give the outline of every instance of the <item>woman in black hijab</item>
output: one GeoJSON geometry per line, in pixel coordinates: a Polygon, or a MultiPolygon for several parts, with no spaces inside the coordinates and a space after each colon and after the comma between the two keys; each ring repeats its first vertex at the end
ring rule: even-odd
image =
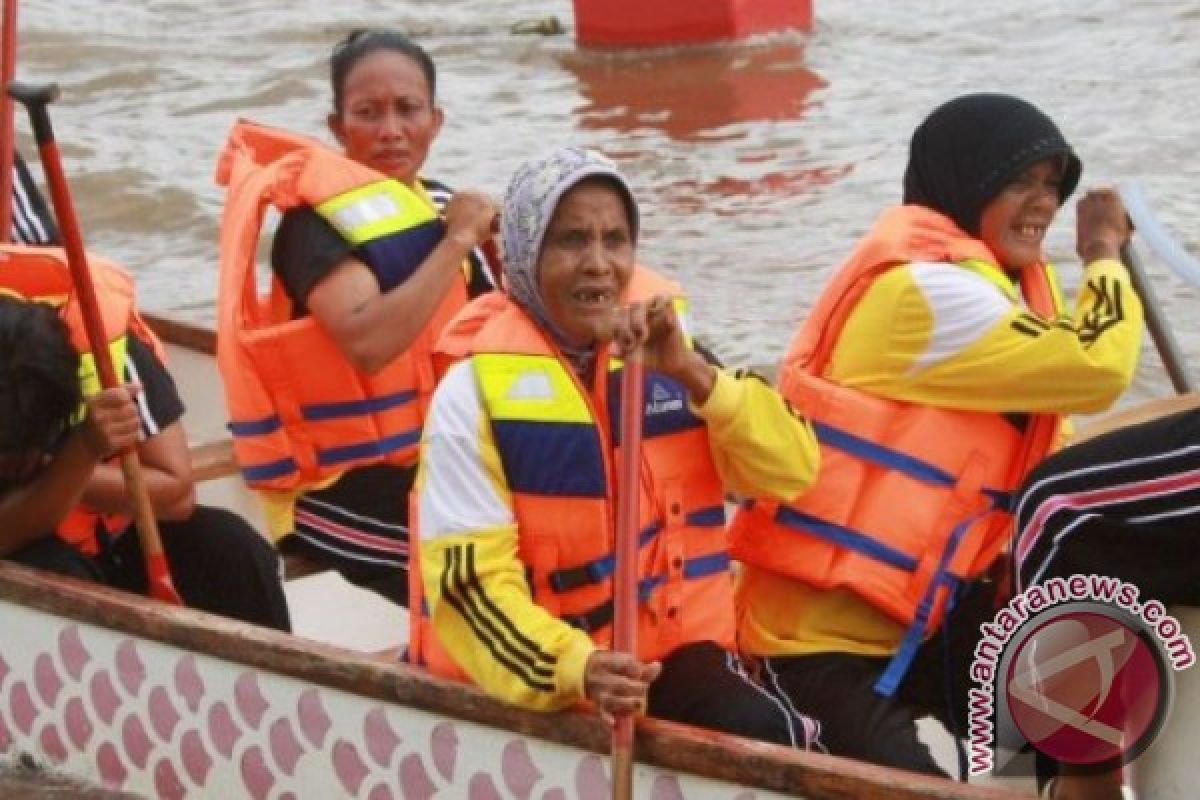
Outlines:
{"type": "Polygon", "coordinates": [[[967,734],[967,693],[979,675],[972,662],[982,625],[1008,600],[987,577],[1008,544],[1012,523],[1004,499],[1057,443],[1065,415],[1104,410],[1128,387],[1136,366],[1142,326],[1141,305],[1117,256],[1130,231],[1118,198],[1111,190],[1090,191],[1079,203],[1077,250],[1086,267],[1075,305],[1066,304],[1042,249],[1045,233],[1081,178],[1081,161],[1051,119],[1024,100],[1001,94],[969,94],[946,102],[929,115],[912,134],[902,205],[887,209],[831,279],[798,332],[780,369],[780,390],[795,407],[813,419],[823,446],[818,484],[780,509],[759,504],[740,510],[732,525],[733,555],[743,563],[738,590],[740,648],[759,661],[770,685],[823,722],[822,738],[832,753],[920,772],[944,774],[917,735],[916,719],[933,713],[961,735],[967,734]]]}

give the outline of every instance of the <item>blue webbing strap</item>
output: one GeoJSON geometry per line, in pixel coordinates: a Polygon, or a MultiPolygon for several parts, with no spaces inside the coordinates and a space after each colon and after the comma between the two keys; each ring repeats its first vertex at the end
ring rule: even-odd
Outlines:
{"type": "Polygon", "coordinates": [[[980,519],[994,509],[988,508],[959,523],[953,530],[939,560],[938,566],[917,609],[913,622],[909,627],[899,648],[874,686],[875,692],[888,697],[893,695],[906,675],[924,640],[938,590],[944,585],[949,588],[952,597],[960,580],[948,571],[949,563],[968,530],[980,519]]]}
{"type": "MultiPolygon", "coordinates": [[[[548,581],[552,589],[557,593],[563,593],[587,585],[599,583],[612,576],[616,567],[616,558],[612,553],[579,566],[563,568],[550,573],[548,581]]],[[[692,527],[723,527],[725,523],[724,507],[720,506],[712,506],[688,512],[685,518],[685,525],[692,527]]],[[[638,541],[639,550],[650,544],[663,528],[662,521],[655,521],[639,532],[638,541]]]]}
{"type": "MultiPolygon", "coordinates": [[[[841,450],[851,455],[889,469],[893,469],[923,482],[945,487],[954,487],[957,483],[957,478],[939,467],[905,453],[870,441],[824,423],[814,422],[813,427],[821,443],[841,450]]],[[[1011,493],[985,487],[981,492],[993,502],[993,509],[1006,510],[1011,507],[1012,497],[1011,493]]]]}

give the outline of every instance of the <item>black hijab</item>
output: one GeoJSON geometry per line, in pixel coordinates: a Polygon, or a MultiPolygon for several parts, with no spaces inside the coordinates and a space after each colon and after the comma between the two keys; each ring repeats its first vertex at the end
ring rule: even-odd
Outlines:
{"type": "Polygon", "coordinates": [[[915,130],[910,145],[910,155],[904,178],[904,203],[921,205],[947,215],[965,232],[978,237],[983,208],[1017,176],[1032,164],[1050,157],[1061,156],[1065,161],[1059,200],[1060,207],[1079,184],[1082,164],[1051,119],[1031,104],[1010,95],[981,93],[961,96],[945,103],[933,111],[915,130]]]}

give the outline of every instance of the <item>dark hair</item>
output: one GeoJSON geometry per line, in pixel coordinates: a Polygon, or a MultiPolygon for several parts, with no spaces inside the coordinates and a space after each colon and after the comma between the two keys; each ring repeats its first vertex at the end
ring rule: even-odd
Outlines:
{"type": "Polygon", "coordinates": [[[334,46],[330,61],[334,111],[340,115],[342,111],[344,85],[348,75],[355,65],[368,55],[383,50],[399,53],[407,56],[419,66],[425,76],[431,100],[436,97],[436,69],[432,59],[424,48],[402,32],[390,29],[361,28],[353,30],[334,46]]]}
{"type": "Polygon", "coordinates": [[[44,304],[0,296],[0,454],[49,453],[68,430],[82,401],[79,373],[80,357],[71,342],[67,327],[54,309],[44,304]]]}

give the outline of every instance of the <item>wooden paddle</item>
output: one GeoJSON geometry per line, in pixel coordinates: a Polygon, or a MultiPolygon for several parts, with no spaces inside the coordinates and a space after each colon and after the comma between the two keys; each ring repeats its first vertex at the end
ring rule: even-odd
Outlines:
{"type": "MultiPolygon", "coordinates": [[[[644,368],[642,347],[625,356],[621,392],[620,438],[621,450],[618,468],[616,529],[615,540],[616,563],[613,582],[614,607],[613,650],[637,656],[638,579],[637,575],[640,478],[640,465],[644,396],[644,368]]],[[[620,714],[614,720],[611,752],[612,800],[632,800],[632,776],[634,761],[634,714],[620,714]]]]}
{"type": "MultiPolygon", "coordinates": [[[[60,225],[75,292],[80,304],[90,348],[93,354],[102,386],[107,389],[119,386],[88,266],[78,222],[46,107],[60,95],[57,84],[34,86],[13,81],[7,84],[7,94],[24,105],[29,114],[43,167],[46,173],[56,216],[60,225]]],[[[149,495],[141,470],[136,450],[132,448],[119,456],[127,492],[133,502],[136,528],[143,551],[150,595],[164,602],[183,605],[171,579],[149,495]]]]}
{"type": "Polygon", "coordinates": [[[1174,388],[1180,394],[1195,391],[1196,387],[1187,367],[1186,362],[1139,256],[1130,241],[1121,247],[1121,258],[1129,272],[1134,289],[1142,300],[1146,325],[1174,388]]]}
{"type": "MultiPolygon", "coordinates": [[[[15,151],[14,109],[12,98],[5,92],[0,98],[0,242],[9,242],[11,237],[13,213],[12,204],[13,178],[15,151]]],[[[2,53],[0,57],[0,78],[3,86],[8,86],[15,76],[17,0],[3,0],[3,28],[0,34],[2,53]]]]}

